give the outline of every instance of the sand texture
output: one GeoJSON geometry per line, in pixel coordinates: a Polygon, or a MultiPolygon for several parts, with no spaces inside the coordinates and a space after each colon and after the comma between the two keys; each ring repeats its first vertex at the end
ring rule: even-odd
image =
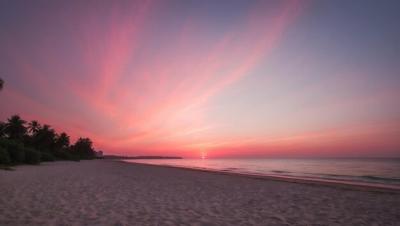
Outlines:
{"type": "Polygon", "coordinates": [[[386,225],[400,225],[400,194],[360,191],[332,187],[263,180],[234,176],[172,168],[125,163],[107,160],[94,160],[92,161],[47,163],[39,166],[18,166],[15,171],[0,170],[0,226],[27,225],[186,225],[386,225]]]}

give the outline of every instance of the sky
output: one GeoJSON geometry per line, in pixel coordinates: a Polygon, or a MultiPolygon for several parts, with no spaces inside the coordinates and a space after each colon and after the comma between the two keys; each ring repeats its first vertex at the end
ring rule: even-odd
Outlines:
{"type": "Polygon", "coordinates": [[[236,157],[400,157],[400,25],[400,1],[326,1],[242,1],[231,0],[103,1],[44,1],[0,0],[0,76],[6,83],[0,94],[0,120],[5,121],[11,114],[18,114],[26,120],[36,120],[51,125],[59,132],[66,131],[74,141],[79,137],[91,137],[96,148],[108,154],[137,155],[174,155],[197,158],[204,154],[209,158],[236,157]]]}

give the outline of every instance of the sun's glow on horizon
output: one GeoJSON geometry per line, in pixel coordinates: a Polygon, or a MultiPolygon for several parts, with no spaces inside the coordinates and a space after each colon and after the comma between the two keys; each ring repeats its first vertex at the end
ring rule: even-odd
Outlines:
{"type": "Polygon", "coordinates": [[[203,151],[201,153],[201,159],[206,159],[207,157],[207,152],[203,151]]]}

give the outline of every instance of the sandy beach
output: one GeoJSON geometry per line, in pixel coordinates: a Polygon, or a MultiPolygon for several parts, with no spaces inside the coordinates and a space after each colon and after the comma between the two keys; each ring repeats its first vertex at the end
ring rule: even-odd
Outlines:
{"type": "Polygon", "coordinates": [[[258,179],[166,167],[133,164],[107,160],[95,160],[91,161],[46,163],[39,166],[18,166],[15,171],[0,170],[0,225],[8,226],[19,225],[220,225],[399,225],[400,219],[399,209],[400,205],[400,194],[351,190],[329,186],[323,186],[258,179]]]}

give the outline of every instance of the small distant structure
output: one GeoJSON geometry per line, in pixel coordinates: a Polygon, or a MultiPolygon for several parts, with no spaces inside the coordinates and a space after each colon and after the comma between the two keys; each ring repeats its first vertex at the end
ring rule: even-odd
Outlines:
{"type": "Polygon", "coordinates": [[[100,151],[95,151],[95,156],[98,158],[103,158],[104,157],[103,152],[104,151],[98,150],[100,151]]]}

